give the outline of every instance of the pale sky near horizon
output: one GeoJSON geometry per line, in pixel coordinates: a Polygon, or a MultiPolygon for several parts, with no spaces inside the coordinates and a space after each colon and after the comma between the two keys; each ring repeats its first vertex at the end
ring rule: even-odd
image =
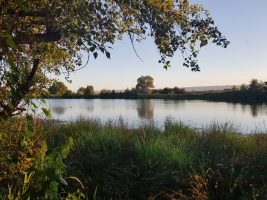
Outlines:
{"type": "Polygon", "coordinates": [[[172,67],[166,71],[161,64],[158,64],[159,54],[151,39],[135,45],[138,52],[144,62],[140,61],[133,51],[130,41],[126,38],[122,41],[118,41],[111,52],[111,60],[107,59],[101,54],[97,60],[91,59],[86,67],[81,70],[71,74],[72,83],[70,84],[64,81],[69,88],[75,91],[81,86],[93,85],[95,90],[108,89],[115,89],[117,90],[135,87],[137,78],[143,75],[151,75],[154,79],[155,88],[172,87],[176,86],[181,87],[199,86],[220,85],[238,85],[242,83],[248,83],[253,77],[267,82],[267,0],[193,0],[204,5],[204,7],[210,11],[215,23],[231,43],[227,49],[222,48],[212,44],[205,47],[200,50],[199,61],[201,72],[191,72],[191,70],[182,66],[183,60],[179,53],[173,58],[172,67]]]}

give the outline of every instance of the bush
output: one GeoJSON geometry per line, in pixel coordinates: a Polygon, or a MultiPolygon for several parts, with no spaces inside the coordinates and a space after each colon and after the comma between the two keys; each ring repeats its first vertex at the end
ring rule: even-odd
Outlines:
{"type": "Polygon", "coordinates": [[[66,167],[63,161],[65,159],[73,145],[72,137],[67,139],[65,144],[58,148],[48,151],[42,122],[37,120],[15,119],[7,121],[2,121],[0,135],[0,196],[4,199],[16,200],[25,199],[63,199],[61,198],[72,199],[79,196],[80,200],[84,196],[80,190],[72,190],[68,193],[66,167]]]}

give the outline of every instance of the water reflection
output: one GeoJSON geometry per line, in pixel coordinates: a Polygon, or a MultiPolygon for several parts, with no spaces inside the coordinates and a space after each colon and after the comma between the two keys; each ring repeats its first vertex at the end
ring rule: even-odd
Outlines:
{"type": "Polygon", "coordinates": [[[150,120],[153,119],[154,115],[154,106],[151,102],[150,100],[138,100],[137,103],[137,109],[138,117],[142,119],[146,119],[150,120]]]}
{"type": "Polygon", "coordinates": [[[265,104],[252,104],[230,103],[225,103],[229,105],[230,109],[234,111],[235,112],[239,112],[240,109],[242,113],[250,112],[252,117],[256,117],[264,115],[267,115],[267,105],[265,104]]]}
{"type": "Polygon", "coordinates": [[[164,120],[170,116],[177,120],[180,120],[186,123],[191,123],[191,125],[198,127],[206,126],[215,121],[219,123],[231,122],[239,125],[244,129],[253,129],[266,120],[267,123],[267,104],[247,104],[205,101],[197,100],[184,100],[180,101],[176,100],[130,100],[116,99],[112,100],[92,99],[49,99],[48,102],[54,118],[64,120],[72,120],[79,116],[100,118],[101,120],[116,119],[121,116],[124,119],[130,124],[138,123],[140,119],[143,120],[149,120],[153,119],[159,126],[164,125],[164,120]]]}
{"type": "Polygon", "coordinates": [[[87,108],[86,108],[89,112],[93,112],[94,111],[94,107],[91,105],[92,106],[87,106],[87,108]]]}
{"type": "Polygon", "coordinates": [[[254,105],[250,105],[251,113],[253,117],[257,117],[260,110],[260,106],[254,105]]]}
{"type": "Polygon", "coordinates": [[[241,109],[244,114],[246,111],[246,105],[245,104],[241,104],[241,109]]]}
{"type": "Polygon", "coordinates": [[[175,110],[184,109],[186,105],[186,100],[160,100],[158,101],[162,101],[164,105],[165,110],[166,109],[170,109],[170,108],[175,110]]]}
{"type": "Polygon", "coordinates": [[[234,110],[239,109],[237,108],[241,107],[241,110],[244,114],[248,109],[250,112],[252,117],[257,117],[262,115],[266,115],[267,114],[266,110],[267,112],[267,105],[263,104],[233,104],[234,106],[234,110]]]}
{"type": "Polygon", "coordinates": [[[66,107],[56,106],[54,107],[52,107],[52,112],[53,112],[59,115],[63,115],[65,113],[66,109],[66,107]]]}
{"type": "Polygon", "coordinates": [[[267,114],[266,110],[267,112],[267,105],[263,104],[259,105],[255,104],[249,105],[250,107],[251,113],[253,117],[258,117],[259,115],[262,116],[260,115],[265,115],[267,114]]]}

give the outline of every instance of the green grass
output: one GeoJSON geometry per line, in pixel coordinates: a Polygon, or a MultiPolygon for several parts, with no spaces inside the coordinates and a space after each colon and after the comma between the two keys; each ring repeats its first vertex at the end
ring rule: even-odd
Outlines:
{"type": "Polygon", "coordinates": [[[51,124],[47,126],[48,134],[47,138],[49,150],[61,145],[71,136],[74,140],[74,148],[66,161],[68,175],[79,177],[85,186],[85,191],[91,198],[97,187],[97,199],[266,199],[267,191],[267,135],[262,133],[245,135],[236,132],[234,128],[228,124],[222,125],[214,124],[201,130],[196,130],[181,123],[166,119],[164,131],[157,128],[152,124],[130,130],[122,119],[105,123],[94,119],[79,119],[74,122],[63,124],[51,124]]]}

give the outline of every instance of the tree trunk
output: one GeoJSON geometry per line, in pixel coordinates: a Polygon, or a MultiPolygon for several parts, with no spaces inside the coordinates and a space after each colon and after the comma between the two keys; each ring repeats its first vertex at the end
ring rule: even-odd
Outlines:
{"type": "Polygon", "coordinates": [[[32,86],[34,78],[36,74],[39,64],[39,59],[35,59],[33,63],[33,66],[31,71],[29,75],[24,83],[18,86],[14,94],[12,94],[12,98],[10,104],[2,106],[2,110],[0,112],[0,119],[7,119],[14,115],[14,111],[15,112],[22,109],[18,108],[19,104],[23,99],[25,96],[29,91],[31,86],[32,86]]]}

